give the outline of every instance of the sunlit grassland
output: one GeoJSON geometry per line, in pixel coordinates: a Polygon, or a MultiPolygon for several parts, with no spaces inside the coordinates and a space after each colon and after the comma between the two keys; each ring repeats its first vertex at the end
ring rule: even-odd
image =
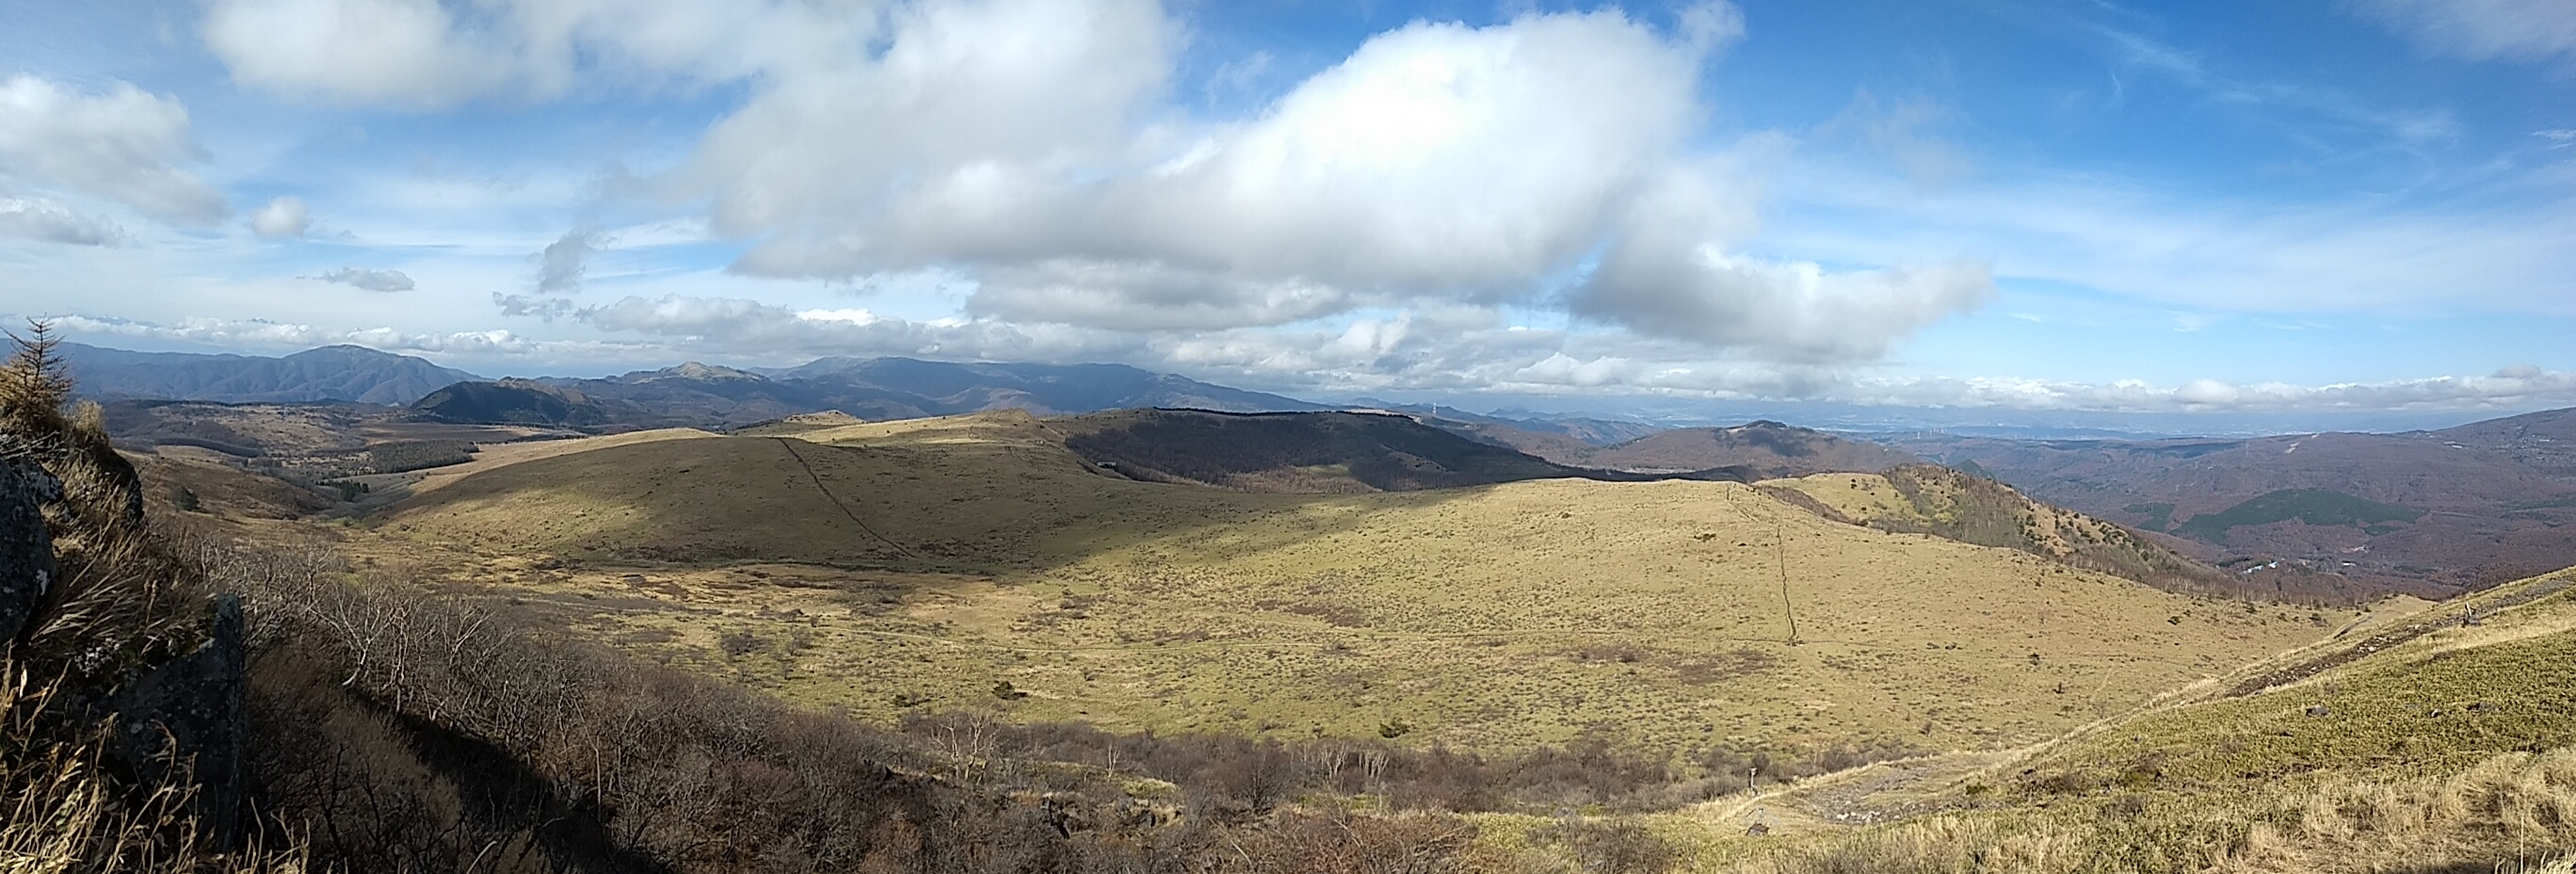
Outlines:
{"type": "Polygon", "coordinates": [[[1756,802],[1791,811],[1869,774],[1848,774],[1729,808],[1738,825],[1702,847],[1704,868],[1758,871],[1898,870],[1967,871],[2213,870],[2282,872],[2487,870],[2497,864],[2535,866],[2576,849],[2576,695],[2567,678],[2576,661],[2576,607],[2564,572],[2509,585],[2250,665],[2217,683],[2200,684],[2138,713],[2097,723],[1974,772],[1946,774],[1904,788],[1926,811],[1895,823],[1858,829],[1794,828],[1770,840],[1740,838],[1741,809],[1756,802]],[[2371,632],[2422,631],[2403,641],[2371,632]],[[2477,606],[2478,625],[2458,621],[2477,606]]]}
{"type": "Polygon", "coordinates": [[[1444,491],[1332,496],[1257,494],[1125,481],[1062,451],[1034,418],[990,415],[735,437],[617,442],[490,466],[422,493],[351,544],[365,556],[509,594],[584,633],[818,704],[889,720],[908,709],[996,708],[1019,720],[1083,719],[1110,728],[1373,736],[1489,748],[1559,740],[1593,729],[1681,753],[1725,743],[1780,748],[1889,737],[1930,750],[2023,746],[2147,701],[2155,692],[2324,635],[2343,615],[2185,598],[2019,553],[1837,524],[1733,483],[1542,481],[1444,491]]]}

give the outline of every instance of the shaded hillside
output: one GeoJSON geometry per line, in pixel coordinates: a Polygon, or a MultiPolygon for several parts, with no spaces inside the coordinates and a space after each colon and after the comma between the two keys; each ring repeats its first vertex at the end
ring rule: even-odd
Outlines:
{"type": "Polygon", "coordinates": [[[1339,412],[1237,414],[1193,410],[1119,410],[1051,420],[1047,424],[1064,435],[1064,445],[1089,461],[1135,479],[1196,483],[1250,491],[1317,493],[1419,490],[1548,478],[1600,475],[1552,463],[1511,449],[1472,440],[1398,415],[1339,412]]]}
{"type": "Polygon", "coordinates": [[[60,346],[84,395],[97,398],[173,399],[238,403],[339,401],[384,405],[405,405],[449,383],[482,378],[415,358],[349,345],[323,347],[276,358],[225,354],[145,353],[67,343],[60,346]]]}
{"type": "Polygon", "coordinates": [[[412,405],[412,410],[426,419],[454,423],[505,424],[581,428],[605,425],[643,413],[640,409],[610,410],[591,400],[581,392],[527,380],[508,379],[495,382],[460,382],[439,389],[412,405]]]}
{"type": "Polygon", "coordinates": [[[1838,471],[1874,472],[1922,460],[1907,452],[1771,421],[1756,421],[1745,425],[1725,428],[1693,428],[1662,431],[1613,446],[1585,452],[1554,444],[1533,447],[1529,450],[1558,463],[1617,469],[1658,471],[1732,469],[1740,471],[1749,479],[1769,479],[1838,471]]]}
{"type": "Polygon", "coordinates": [[[2014,549],[2176,591],[2351,601],[2352,592],[2298,590],[2238,578],[2110,522],[2031,499],[2001,483],[1937,465],[1915,464],[1892,468],[1881,474],[1832,473],[1762,482],[1760,486],[1833,518],[1891,532],[1927,534],[1972,544],[2014,549]]]}
{"type": "Polygon", "coordinates": [[[2358,587],[2436,595],[2576,565],[2576,411],[2560,410],[2488,421],[2440,431],[2393,434],[2334,433],[2223,440],[2099,441],[2022,441],[1923,434],[1898,439],[1901,446],[1948,465],[1972,464],[2042,500],[2150,530],[2169,530],[2195,538],[2189,547],[2208,559],[2283,559],[2308,572],[2339,577],[2358,587]],[[2346,505],[2338,512],[2317,502],[2346,505]]]}

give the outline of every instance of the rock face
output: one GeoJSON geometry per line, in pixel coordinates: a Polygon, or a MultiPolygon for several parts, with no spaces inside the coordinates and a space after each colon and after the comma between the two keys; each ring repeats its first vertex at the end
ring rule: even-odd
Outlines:
{"type": "Polygon", "coordinates": [[[18,638],[34,609],[52,584],[56,569],[49,531],[41,508],[63,499],[61,484],[34,461],[0,456],[0,647],[18,638]]]}
{"type": "Polygon", "coordinates": [[[173,785],[192,781],[198,790],[194,799],[199,825],[218,847],[237,847],[242,837],[241,813],[246,791],[248,722],[244,625],[241,603],[235,595],[216,597],[207,641],[194,651],[152,668],[124,685],[107,702],[115,723],[110,755],[119,765],[140,777],[145,785],[173,785]]]}

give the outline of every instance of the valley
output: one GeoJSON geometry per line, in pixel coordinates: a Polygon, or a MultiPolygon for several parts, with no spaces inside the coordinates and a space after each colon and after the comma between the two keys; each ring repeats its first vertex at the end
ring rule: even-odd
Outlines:
{"type": "Polygon", "coordinates": [[[1124,730],[1359,736],[1401,724],[1425,739],[1481,749],[1566,740],[1589,730],[1688,755],[1726,744],[1789,750],[1889,739],[1932,749],[2021,745],[2140,702],[2162,687],[2318,636],[2350,614],[2281,606],[2253,611],[2161,592],[2024,554],[1836,523],[1737,483],[1553,479],[1440,491],[1328,496],[1236,493],[1114,478],[1035,435],[1044,420],[991,415],[812,430],[795,437],[638,436],[457,475],[388,510],[352,555],[447,555],[437,573],[542,604],[591,634],[776,689],[793,698],[890,719],[904,708],[997,707],[1021,720],[1081,719],[1124,730]],[[1004,682],[1027,697],[998,699],[990,691],[1004,682]]]}
{"type": "MultiPolygon", "coordinates": [[[[1591,468],[1508,449],[1498,424],[1365,412],[1230,413],[1145,409],[1042,416],[1016,409],[872,421],[838,412],[800,413],[722,430],[459,421],[364,406],[118,402],[105,421],[136,459],[150,511],[199,534],[342,562],[355,580],[387,580],[500,611],[530,631],[887,731],[930,738],[924,773],[979,773],[946,751],[965,727],[1028,745],[1070,731],[1110,750],[1057,746],[1017,767],[1116,767],[1115,737],[1282,744],[1291,756],[1458,755],[1510,770],[1576,753],[1628,789],[1515,788],[1507,798],[1438,802],[1476,830],[1475,850],[1544,871],[1616,832],[1700,868],[1810,871],[1834,857],[1988,859],[2008,870],[2238,866],[2229,870],[2366,870],[2323,860],[2482,859],[2489,839],[2553,844],[2569,711],[2555,671],[2571,628],[2565,573],[2527,578],[2438,604],[2361,585],[2281,584],[2282,559],[2233,560],[2295,528],[2351,529],[2379,539],[2440,522],[2361,483],[2265,491],[2236,504],[2125,509],[2136,529],[1947,466],[2027,478],[1999,441],[1912,442],[1913,454],[1774,423],[1673,432],[1554,458],[1656,462],[1591,468]],[[1591,799],[1578,834],[1530,804],[1549,796],[1591,799]]],[[[1451,790],[1360,785],[1298,796],[1301,805],[1374,805],[1451,790]]]]}

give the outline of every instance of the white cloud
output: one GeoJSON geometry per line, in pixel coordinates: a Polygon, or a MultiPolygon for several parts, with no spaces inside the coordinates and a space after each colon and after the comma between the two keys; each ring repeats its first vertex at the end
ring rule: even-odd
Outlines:
{"type": "Polygon", "coordinates": [[[1953,314],[1973,309],[1994,294],[1986,265],[1962,261],[1832,274],[1813,262],[1772,262],[1723,255],[1703,248],[1696,262],[1663,253],[1630,254],[1623,243],[1572,299],[1572,312],[1626,327],[1641,334],[1757,350],[1791,360],[1843,360],[1879,358],[1894,341],[1953,314]]]}
{"type": "Polygon", "coordinates": [[[540,293],[566,293],[577,292],[586,273],[589,260],[596,252],[601,239],[596,230],[576,228],[549,244],[537,255],[538,271],[535,287],[540,293]]]}
{"type": "Polygon", "coordinates": [[[267,320],[190,317],[167,323],[83,315],[54,317],[53,324],[69,335],[102,338],[121,338],[194,343],[228,347],[297,350],[327,345],[354,344],[387,351],[487,355],[563,354],[598,346],[587,342],[536,341],[502,330],[441,333],[407,332],[388,327],[348,329],[267,320]]]}
{"type": "MultiPolygon", "coordinates": [[[[1657,245],[1618,244],[1620,272],[1692,278],[1692,283],[1604,282],[1585,314],[1670,337],[1811,357],[1875,356],[1896,338],[1980,300],[1984,277],[1964,265],[1847,274],[1706,270],[1708,252],[1754,227],[1760,162],[1786,149],[1785,140],[1758,136],[1727,155],[1694,155],[1685,143],[1704,113],[1694,85],[1704,54],[1727,41],[1731,7],[1703,6],[1684,17],[1697,35],[1673,39],[1616,12],[1526,16],[1492,27],[1418,23],[1374,37],[1344,61],[1302,83],[1253,120],[1184,133],[1156,127],[1141,136],[1087,126],[1039,156],[941,131],[942,118],[878,118],[912,109],[868,96],[888,83],[853,76],[822,101],[765,96],[719,127],[693,161],[685,180],[716,200],[719,232],[769,236],[736,267],[765,276],[838,276],[935,264],[967,265],[980,283],[969,310],[988,317],[1130,330],[1216,329],[1289,323],[1374,306],[1538,300],[1547,284],[1611,241],[1653,234],[1657,245]],[[861,127],[965,145],[921,156],[879,144],[880,173],[847,147],[861,127]]],[[[1095,106],[1084,118],[1119,118],[1156,78],[1138,73],[1129,88],[1085,92],[1053,103],[1095,106]]],[[[1068,41],[1144,51],[1142,23],[1114,32],[1069,32],[1068,41]]],[[[1068,49],[1073,66],[1101,63],[1068,49]]],[[[917,36],[898,28],[895,52],[917,36]]]]}
{"type": "Polygon", "coordinates": [[[1738,6],[1726,0],[1703,0],[1686,5],[1677,12],[1681,32],[1687,43],[1702,51],[1716,51],[1733,45],[1745,37],[1746,29],[1742,11],[1738,6]]]}
{"type": "Polygon", "coordinates": [[[1969,171],[1969,162],[1959,149],[1936,131],[1955,111],[1920,94],[1883,101],[1865,88],[1858,92],[1843,112],[1823,126],[1819,133],[1851,136],[1893,161],[1920,189],[1941,189],[1969,171]]]}
{"type": "Polygon", "coordinates": [[[411,277],[398,270],[375,270],[351,267],[344,268],[308,278],[348,285],[368,291],[383,292],[411,291],[416,286],[411,277]]]}
{"type": "Polygon", "coordinates": [[[2164,389],[2141,382],[2079,383],[2002,379],[1919,379],[1854,381],[1844,392],[1847,398],[1866,404],[2135,412],[2314,412],[2379,410],[2508,409],[2576,405],[2576,372],[2552,371],[2520,364],[2485,376],[2444,376],[2373,383],[2302,385],[2274,382],[2240,384],[2202,378],[2164,389]]]}
{"type": "Polygon", "coordinates": [[[2541,60],[2555,56],[2576,56],[2576,4],[2563,0],[2355,0],[2355,7],[2396,32],[2431,49],[2471,59],[2541,60]]]}
{"type": "Polygon", "coordinates": [[[90,246],[116,246],[127,237],[122,230],[107,220],[79,213],[56,201],[38,197],[0,197],[0,233],[48,242],[90,246]]]}
{"type": "MultiPolygon", "coordinates": [[[[529,72],[510,35],[472,26],[436,0],[225,0],[210,4],[204,24],[205,41],[242,85],[343,100],[440,105],[498,90],[529,72]]],[[[559,90],[560,80],[546,83],[559,90]]]]}
{"type": "MultiPolygon", "coordinates": [[[[705,204],[710,233],[753,243],[732,269],[755,276],[844,279],[938,268],[972,282],[972,320],[1133,332],[1217,331],[1341,316],[1363,309],[1508,303],[1543,306],[1598,253],[1616,248],[1616,265],[1586,298],[1587,316],[1672,339],[1810,359],[1876,355],[1906,333],[1975,302],[1982,277],[1959,265],[1836,272],[1726,260],[1725,247],[1752,228],[1760,173],[1695,141],[1709,113],[1696,87],[1704,62],[1744,36],[1742,11],[1721,0],[1683,5],[1663,29],[1614,9],[1582,14],[1525,14],[1489,28],[1421,21],[1379,35],[1246,119],[1204,121],[1177,112],[1169,92],[1186,28],[1156,0],[927,0],[827,8],[799,2],[750,2],[722,12],[674,0],[611,4],[594,0],[212,0],[204,35],[244,84],[341,100],[427,107],[504,94],[549,100],[595,81],[734,83],[747,95],[674,170],[636,180],[628,190],[675,204],[705,204]],[[1615,279],[1648,273],[1691,279],[1671,288],[1615,279]],[[1658,246],[1620,242],[1651,229],[1658,246]]],[[[576,232],[546,249],[532,295],[500,294],[505,313],[561,317],[597,240],[576,232]]],[[[1755,136],[1740,151],[1780,152],[1786,141],[1755,136]]]]}
{"type": "Polygon", "coordinates": [[[2475,208],[2459,196],[2413,209],[2378,196],[2347,201],[2283,205],[2217,194],[2192,196],[2096,176],[2034,174],[2019,182],[1955,190],[1925,198],[1908,183],[1826,163],[1799,167],[1781,185],[1797,195],[1765,230],[1760,242],[1822,260],[1871,264],[1931,263],[1960,252],[1976,252],[2006,279],[2032,279],[2098,289],[2133,299],[2231,312],[2475,311],[2576,312],[2576,298],[2566,294],[2566,277],[2576,272],[2576,207],[2559,186],[2523,183],[2475,208]]]}
{"type": "Polygon", "coordinates": [[[1952,260],[1855,272],[1833,272],[1813,262],[1776,262],[1729,255],[1709,241],[1739,235],[1753,224],[1741,166],[1713,163],[1668,174],[1649,195],[1637,198],[1620,218],[1620,234],[1582,284],[1572,290],[1566,304],[1573,315],[1624,327],[1643,335],[1745,349],[1796,361],[1849,360],[1880,357],[1893,342],[1951,315],[1975,308],[1994,294],[1985,264],[1952,260]]]}
{"type": "Polygon", "coordinates": [[[123,204],[160,218],[191,223],[212,223],[230,212],[221,193],[176,165],[198,159],[186,109],[176,100],[154,96],[121,81],[104,93],[88,94],[65,89],[43,79],[22,75],[0,82],[0,176],[26,184],[53,185],[123,204]]]}
{"type": "Polygon", "coordinates": [[[1020,321],[1049,322],[1133,330],[1207,329],[1239,326],[1284,324],[1340,312],[1353,304],[1353,296],[1332,286],[1304,279],[1259,280],[1238,278],[1223,273],[1177,269],[1153,262],[1059,260],[988,268],[967,307],[974,314],[1020,321]]]}
{"type": "Polygon", "coordinates": [[[291,237],[302,236],[310,229],[311,223],[307,205],[302,199],[291,196],[279,196],[251,213],[249,223],[254,232],[263,237],[291,237]]]}
{"type": "Polygon", "coordinates": [[[576,88],[586,72],[634,85],[670,77],[699,82],[726,82],[812,67],[866,52],[897,8],[885,2],[816,3],[803,0],[748,0],[730,3],[671,0],[209,0],[202,30],[205,43],[242,85],[328,101],[430,108],[487,98],[538,100],[557,98],[576,88]]]}

